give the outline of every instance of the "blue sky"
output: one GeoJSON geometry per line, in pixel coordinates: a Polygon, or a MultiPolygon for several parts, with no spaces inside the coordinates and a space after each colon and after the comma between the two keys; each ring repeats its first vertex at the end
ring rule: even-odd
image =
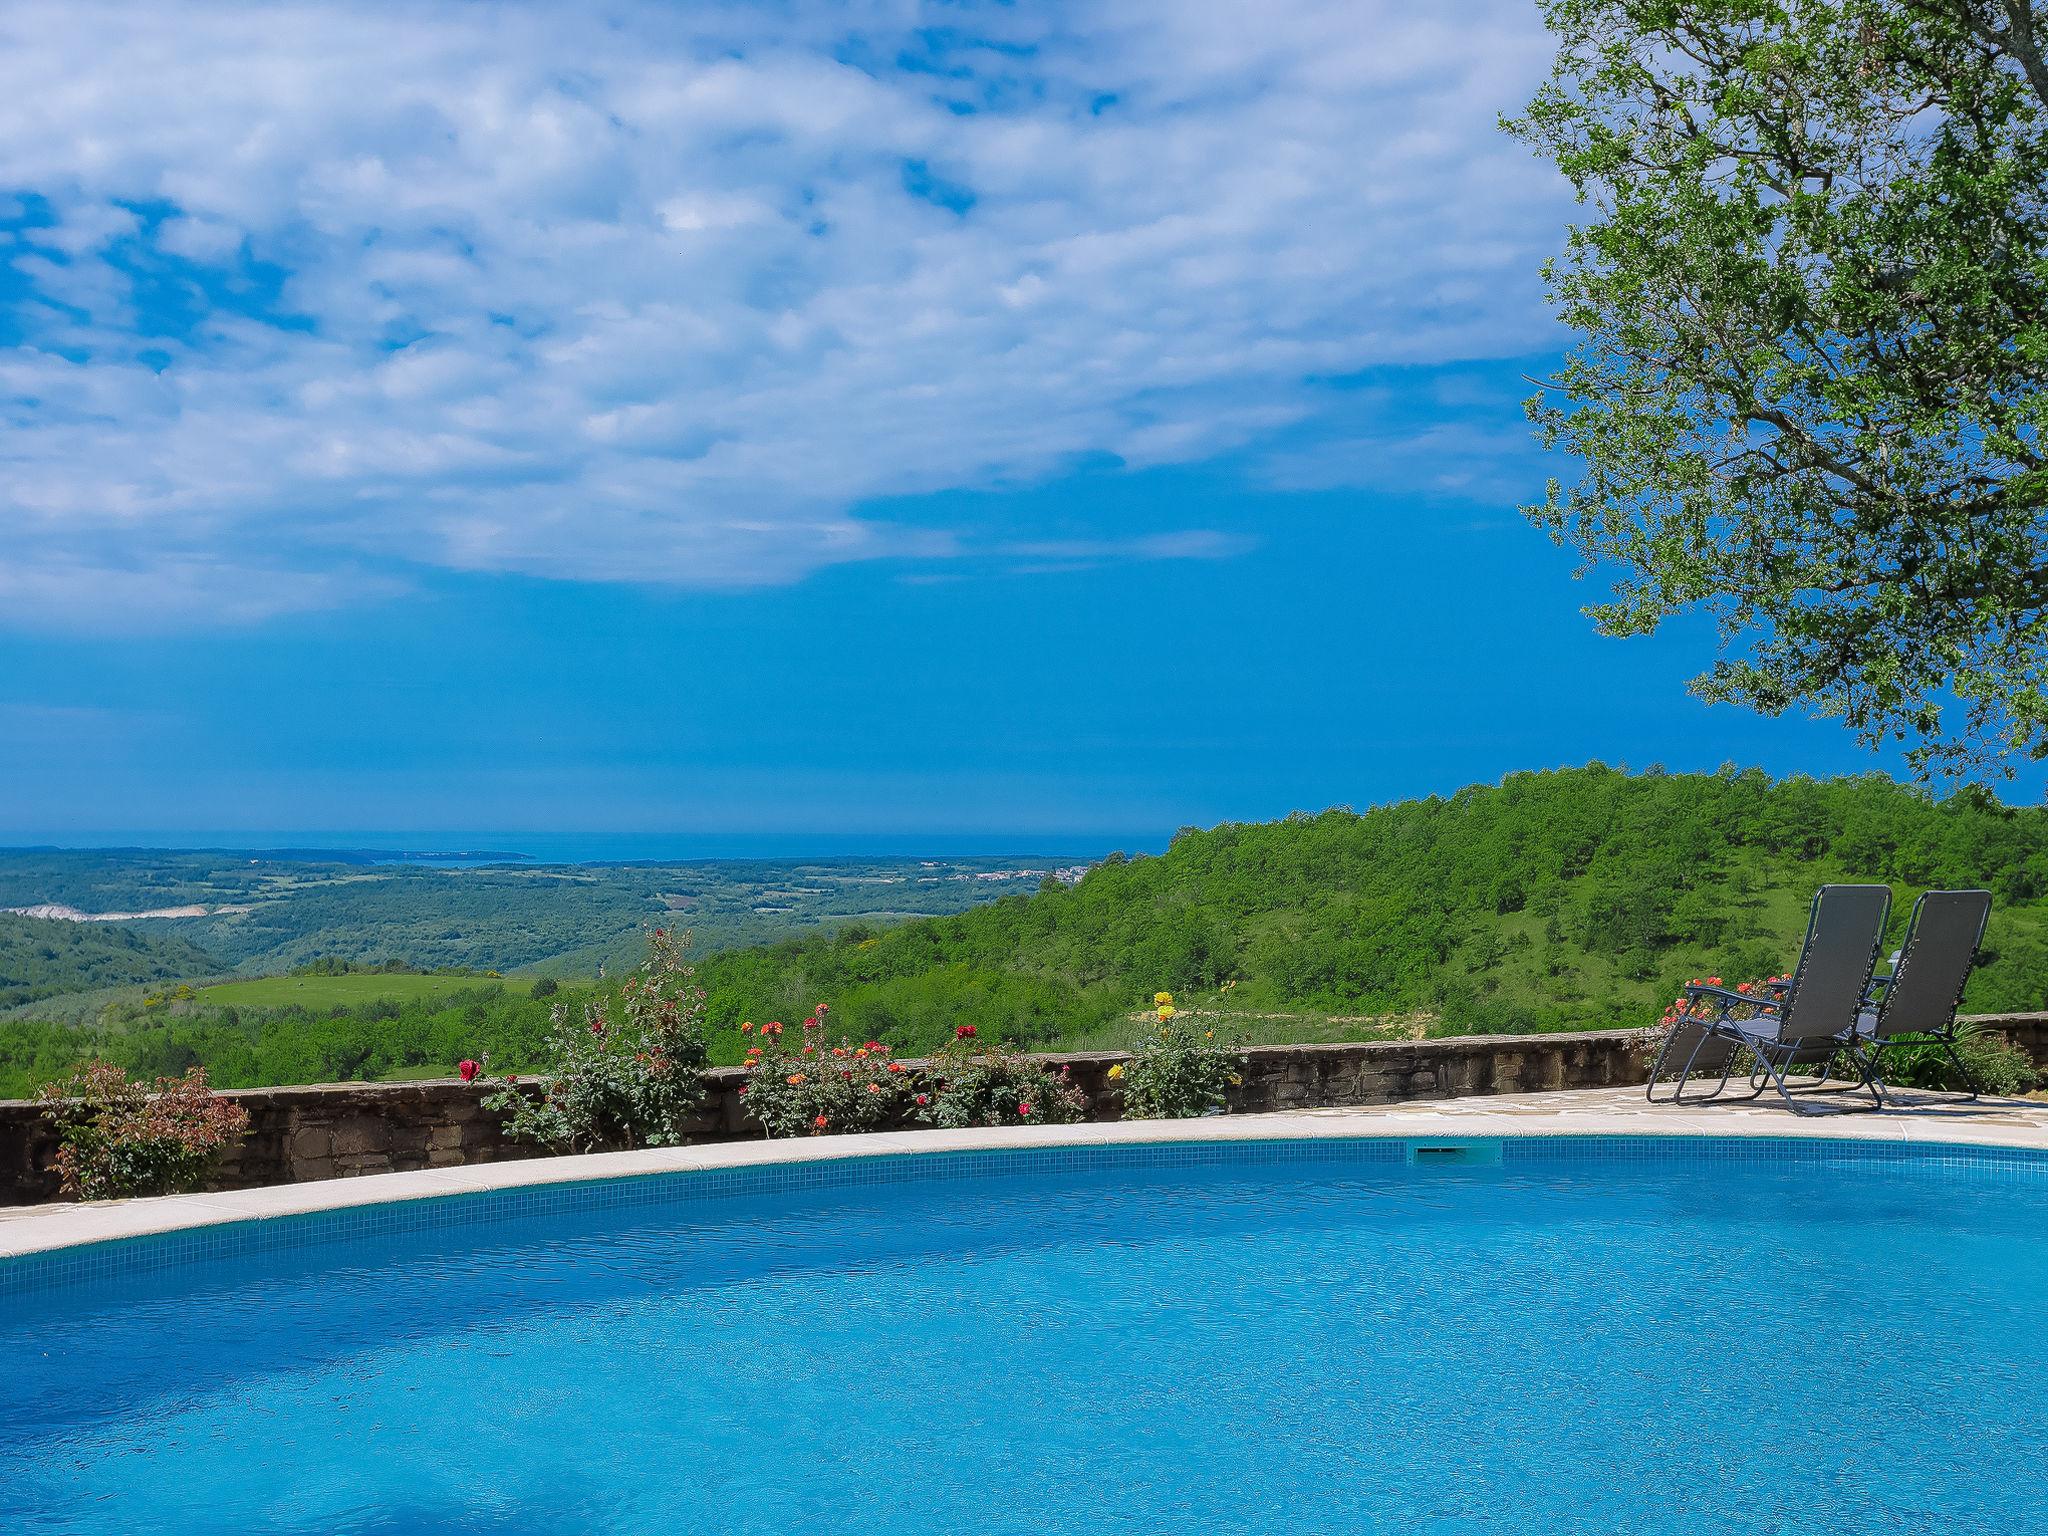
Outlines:
{"type": "Polygon", "coordinates": [[[1259,11],[1185,5],[384,5],[11,5],[0,34],[0,832],[64,838],[122,831],[358,829],[771,832],[1142,843],[1180,825],[1393,798],[1585,759],[1835,773],[1880,765],[1831,724],[1703,709],[1683,692],[1714,643],[1704,624],[1629,644],[1597,639],[1577,608],[1596,594],[1514,510],[1549,474],[1516,406],[1562,345],[1535,278],[1572,211],[1562,187],[1494,129],[1548,60],[1530,7],[1285,3],[1259,11]]]}

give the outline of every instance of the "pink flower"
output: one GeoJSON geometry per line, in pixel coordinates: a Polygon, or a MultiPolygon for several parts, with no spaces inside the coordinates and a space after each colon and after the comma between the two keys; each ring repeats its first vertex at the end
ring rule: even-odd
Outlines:
{"type": "Polygon", "coordinates": [[[1018,1111],[1021,1117],[1028,1117],[1033,1111],[1033,1105],[1028,1102],[1021,1102],[1018,1107],[1018,1111]]]}
{"type": "Polygon", "coordinates": [[[461,1081],[467,1083],[474,1080],[480,1069],[479,1062],[469,1059],[464,1059],[458,1063],[457,1071],[461,1081]]]}

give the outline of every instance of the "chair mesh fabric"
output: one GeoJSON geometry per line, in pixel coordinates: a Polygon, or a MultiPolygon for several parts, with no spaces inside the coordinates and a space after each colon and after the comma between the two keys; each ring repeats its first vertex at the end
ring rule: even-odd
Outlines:
{"type": "Polygon", "coordinates": [[[1853,1027],[1874,972],[1892,897],[1888,885],[1830,885],[1821,887],[1814,901],[1806,942],[1777,1024],[1780,1041],[1816,1040],[1841,1034],[1853,1027]]]}
{"type": "Polygon", "coordinates": [[[1991,893],[1979,890],[1926,892],[1916,904],[1905,944],[1891,982],[1885,991],[1873,1032],[1879,1038],[1901,1034],[1943,1033],[1953,1025],[1964,987],[1974,965],[1991,906],[1991,893]]]}

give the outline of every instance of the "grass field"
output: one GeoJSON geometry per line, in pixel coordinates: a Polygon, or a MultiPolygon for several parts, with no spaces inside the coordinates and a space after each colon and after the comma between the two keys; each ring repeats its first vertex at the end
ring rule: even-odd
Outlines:
{"type": "Polygon", "coordinates": [[[277,976],[229,982],[198,988],[195,1000],[209,1005],[260,1008],[294,1006],[316,1011],[383,1001],[403,1002],[444,997],[452,993],[504,986],[524,989],[532,983],[519,980],[508,982],[481,976],[352,973],[332,976],[277,976]]]}

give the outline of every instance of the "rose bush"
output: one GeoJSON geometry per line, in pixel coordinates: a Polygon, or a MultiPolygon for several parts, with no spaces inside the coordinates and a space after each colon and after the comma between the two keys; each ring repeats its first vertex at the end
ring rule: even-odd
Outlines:
{"type": "Polygon", "coordinates": [[[554,1007],[539,1098],[528,1096],[510,1076],[484,1102],[503,1116],[506,1134],[568,1152],[669,1145],[683,1140],[705,1097],[701,1074],[707,1057],[704,1024],[705,995],[684,956],[689,937],[658,928],[650,934],[647,959],[620,986],[615,1000],[593,990],[578,1011],[560,1003],[554,1007]]]}
{"type": "Polygon", "coordinates": [[[1088,1118],[1090,1103],[1064,1065],[1055,1071],[1032,1057],[1007,1049],[1000,1041],[983,1048],[974,1025],[957,1026],[954,1040],[930,1058],[914,1104],[920,1120],[944,1128],[1075,1122],[1088,1118]]]}
{"type": "Polygon", "coordinates": [[[1230,1088],[1241,1085],[1244,1056],[1231,1040],[1218,1041],[1214,1027],[1178,1010],[1169,991],[1154,994],[1152,1018],[1133,1046],[1131,1062],[1109,1074],[1122,1085],[1124,1112],[1130,1118],[1188,1118],[1224,1112],[1230,1088]]]}
{"type": "Polygon", "coordinates": [[[56,1128],[60,1145],[51,1165],[68,1197],[96,1199],[189,1192],[203,1185],[229,1147],[247,1131],[248,1115],[239,1105],[211,1091],[204,1068],[193,1067],[182,1077],[158,1077],[153,1086],[130,1080],[121,1068],[97,1059],[77,1069],[70,1078],[42,1085],[36,1096],[56,1128]]]}
{"type": "Polygon", "coordinates": [[[827,1005],[820,1004],[792,1036],[779,1020],[763,1024],[742,1023],[739,1031],[754,1038],[746,1049],[747,1081],[740,1091],[748,1113],[769,1137],[869,1131],[879,1129],[898,1120],[911,1096],[910,1073],[880,1042],[826,1041],[827,1005]]]}

